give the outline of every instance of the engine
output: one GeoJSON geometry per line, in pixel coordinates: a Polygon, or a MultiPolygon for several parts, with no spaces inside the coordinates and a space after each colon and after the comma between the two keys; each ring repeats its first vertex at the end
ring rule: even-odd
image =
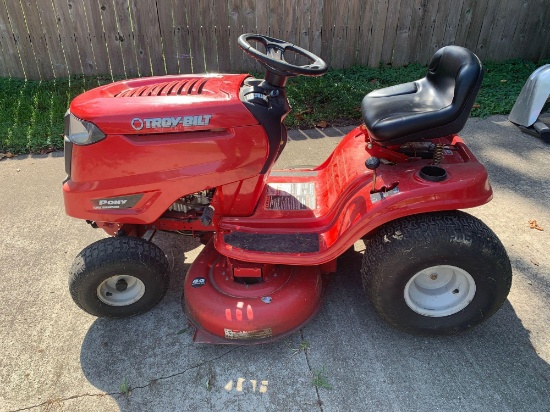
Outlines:
{"type": "Polygon", "coordinates": [[[183,213],[189,213],[193,211],[201,215],[205,208],[211,203],[214,193],[214,189],[202,191],[185,196],[179,199],[170,206],[168,210],[171,211],[183,213]]]}

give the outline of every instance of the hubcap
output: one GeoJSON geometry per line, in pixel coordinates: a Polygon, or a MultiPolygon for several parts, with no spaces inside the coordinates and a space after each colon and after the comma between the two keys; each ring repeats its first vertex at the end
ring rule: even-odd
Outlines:
{"type": "Polygon", "coordinates": [[[473,300],[476,290],[476,285],[474,280],[468,272],[460,268],[449,265],[440,265],[427,268],[417,273],[410,279],[405,287],[404,296],[407,305],[415,312],[422,315],[432,317],[442,317],[454,314],[462,310],[473,300]]]}
{"type": "Polygon", "coordinates": [[[139,300],[145,294],[145,284],[139,279],[132,276],[123,276],[115,275],[102,282],[97,289],[98,298],[104,303],[111,306],[127,306],[139,300]]]}

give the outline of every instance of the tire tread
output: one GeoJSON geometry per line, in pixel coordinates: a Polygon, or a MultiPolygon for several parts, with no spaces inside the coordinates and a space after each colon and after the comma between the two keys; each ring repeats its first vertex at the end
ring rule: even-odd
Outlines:
{"type": "MultiPolygon", "coordinates": [[[[393,263],[405,259],[411,259],[406,252],[419,245],[434,246],[442,238],[451,239],[455,242],[466,244],[474,241],[483,250],[489,250],[498,267],[501,268],[499,280],[504,287],[505,292],[501,302],[496,302],[495,307],[489,312],[484,314],[483,320],[489,318],[503,303],[511,287],[512,281],[512,271],[508,256],[504,247],[493,231],[480,220],[464,212],[458,211],[446,211],[429,213],[409,216],[384,224],[372,238],[363,257],[363,262],[361,272],[363,285],[367,296],[378,314],[391,325],[412,334],[431,334],[418,330],[413,326],[404,324],[400,317],[387,308],[383,302],[382,295],[386,286],[384,276],[376,275],[383,272],[384,267],[391,267],[393,263]]],[[[453,334],[475,325],[465,325],[466,327],[453,329],[448,331],[440,330],[435,334],[453,334]]]]}
{"type": "Polygon", "coordinates": [[[159,302],[167,291],[169,286],[169,270],[166,256],[158,246],[152,243],[136,237],[111,237],[94,242],[82,250],[75,258],[69,272],[69,291],[74,302],[83,310],[93,315],[104,317],[124,317],[119,315],[99,314],[85,304],[80,294],[83,290],[83,283],[90,272],[96,271],[118,262],[130,261],[137,258],[145,267],[156,268],[158,281],[162,288],[154,304],[137,311],[133,312],[131,316],[140,314],[148,310],[159,302]]]}

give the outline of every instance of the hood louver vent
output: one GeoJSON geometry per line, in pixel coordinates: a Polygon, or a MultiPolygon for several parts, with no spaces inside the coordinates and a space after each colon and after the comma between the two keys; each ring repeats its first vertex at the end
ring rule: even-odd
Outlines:
{"type": "Polygon", "coordinates": [[[115,97],[135,97],[158,96],[170,96],[193,95],[198,95],[202,94],[203,89],[208,80],[209,79],[185,79],[177,81],[166,82],[135,88],[125,90],[115,95],[115,97]]]}

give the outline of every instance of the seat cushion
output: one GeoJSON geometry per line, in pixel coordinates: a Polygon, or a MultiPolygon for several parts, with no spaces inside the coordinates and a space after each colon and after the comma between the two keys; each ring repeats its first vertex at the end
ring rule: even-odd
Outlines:
{"type": "Polygon", "coordinates": [[[456,46],[447,46],[436,52],[430,64],[426,77],[419,80],[374,91],[365,96],[362,103],[363,118],[373,140],[384,146],[400,144],[407,142],[440,137],[459,132],[463,128],[481,85],[483,74],[481,63],[475,54],[464,48],[456,46]]]}

